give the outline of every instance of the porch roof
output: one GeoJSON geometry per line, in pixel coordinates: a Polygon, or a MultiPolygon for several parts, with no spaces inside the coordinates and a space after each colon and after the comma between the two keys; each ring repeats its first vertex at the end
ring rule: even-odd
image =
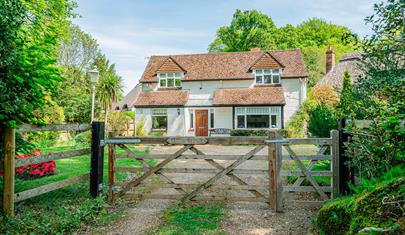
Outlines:
{"type": "Polygon", "coordinates": [[[223,105],[284,105],[286,104],[284,96],[284,92],[282,87],[256,87],[254,88],[237,88],[217,89],[214,91],[213,102],[214,107],[216,105],[220,106],[223,105]]]}
{"type": "Polygon", "coordinates": [[[134,104],[134,107],[141,107],[154,106],[158,107],[177,106],[183,106],[187,103],[189,94],[188,91],[168,90],[170,91],[163,91],[145,92],[141,92],[138,97],[134,104]]]}

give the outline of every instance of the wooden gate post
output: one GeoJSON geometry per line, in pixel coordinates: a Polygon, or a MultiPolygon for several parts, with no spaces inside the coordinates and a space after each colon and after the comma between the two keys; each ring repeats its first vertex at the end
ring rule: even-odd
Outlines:
{"type": "Polygon", "coordinates": [[[331,151],[332,157],[331,168],[333,176],[332,177],[332,199],[333,199],[337,198],[340,194],[340,173],[339,169],[340,169],[339,148],[339,131],[335,130],[331,130],[330,134],[331,136],[332,141],[331,146],[331,151]]]}
{"type": "Polygon", "coordinates": [[[104,136],[105,126],[104,122],[92,122],[92,134],[91,157],[90,181],[90,193],[93,198],[99,196],[102,190],[103,176],[104,150],[104,146],[101,145],[101,141],[104,140],[104,136]]]}
{"type": "Polygon", "coordinates": [[[2,129],[4,134],[4,159],[3,170],[4,174],[3,183],[3,210],[6,216],[14,216],[14,205],[15,169],[15,129],[3,125],[2,129]]]}
{"type": "Polygon", "coordinates": [[[348,158],[345,154],[346,147],[343,144],[349,140],[349,134],[344,131],[344,129],[346,126],[346,119],[342,118],[344,119],[339,119],[338,131],[339,131],[339,178],[340,183],[339,185],[340,189],[339,190],[340,194],[345,194],[349,193],[350,190],[349,185],[350,183],[354,183],[354,177],[346,163],[346,162],[350,160],[348,158]]]}
{"type": "MultiPolygon", "coordinates": [[[[269,203],[274,211],[279,212],[283,212],[283,191],[281,179],[280,174],[282,162],[281,144],[279,142],[278,144],[274,143],[268,143],[268,158],[269,166],[268,170],[269,178],[269,203]]],[[[275,132],[270,132],[269,136],[269,140],[281,139],[282,137],[281,133],[274,131],[275,132]]]]}

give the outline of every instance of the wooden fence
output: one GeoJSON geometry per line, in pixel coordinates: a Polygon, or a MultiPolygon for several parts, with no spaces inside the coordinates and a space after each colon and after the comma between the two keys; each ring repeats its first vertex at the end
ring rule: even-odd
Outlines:
{"type": "Polygon", "coordinates": [[[274,132],[268,137],[149,137],[129,138],[121,137],[111,138],[102,142],[108,145],[108,151],[109,195],[110,201],[114,201],[116,197],[167,199],[178,199],[182,201],[193,200],[215,200],[268,202],[275,211],[282,211],[283,205],[283,192],[318,192],[323,202],[330,197],[336,197],[339,185],[338,138],[337,131],[331,131],[331,138],[287,139],[282,139],[279,133],[274,132]],[[251,150],[244,154],[221,155],[204,153],[200,148],[201,145],[224,145],[249,145],[251,150]],[[129,144],[144,144],[180,146],[174,153],[149,154],[137,154],[130,149],[129,144]],[[177,183],[171,177],[173,173],[178,174],[186,173],[199,174],[209,174],[213,175],[208,180],[201,178],[202,183],[177,183]],[[319,152],[314,155],[297,155],[290,146],[295,144],[313,144],[319,146],[319,152]],[[242,190],[249,192],[251,196],[218,195],[214,194],[208,195],[202,192],[207,189],[220,190],[242,190]],[[142,163],[143,167],[116,167],[116,161],[121,158],[133,158],[142,163]],[[236,167],[251,160],[264,161],[263,165],[268,165],[268,169],[241,169],[236,167]],[[252,184],[243,179],[240,175],[267,175],[268,183],[252,184]],[[294,160],[299,170],[293,171],[282,171],[282,161],[294,160]],[[134,173],[134,178],[128,181],[117,182],[116,172],[129,172],[134,173]],[[331,168],[325,171],[312,171],[313,167],[319,161],[330,161],[331,168]],[[320,186],[313,176],[327,176],[331,178],[331,186],[320,186]],[[169,162],[186,159],[192,163],[188,166],[177,167],[168,167],[169,162]],[[151,194],[151,189],[161,189],[170,188],[175,190],[177,194],[151,194]],[[298,177],[292,186],[282,186],[282,177],[293,176],[298,177]],[[194,167],[193,160],[202,160],[209,164],[211,168],[194,167]],[[154,175],[165,182],[159,184],[146,182],[154,175]],[[158,159],[158,165],[151,165],[146,159],[158,159]],[[230,184],[215,184],[221,179],[227,179],[230,184]],[[306,178],[310,182],[310,186],[301,185],[306,178]],[[126,154],[117,154],[117,148],[124,150],[126,154]],[[221,164],[219,160],[233,161],[229,164],[221,164]],[[267,154],[259,154],[266,147],[268,148],[267,154]],[[302,160],[310,160],[309,165],[305,166],[302,160]],[[289,154],[282,154],[282,148],[286,149],[289,154]],[[330,154],[324,154],[329,146],[330,154]],[[135,191],[143,187],[139,192],[135,191]]]}
{"type": "MultiPolygon", "coordinates": [[[[0,169],[4,172],[3,183],[3,198],[1,199],[3,210],[6,215],[13,216],[14,212],[14,203],[34,197],[54,190],[84,181],[89,180],[89,173],[41,186],[21,192],[15,193],[15,168],[32,164],[37,164],[45,162],[85,155],[91,153],[91,149],[89,148],[47,154],[31,158],[27,158],[15,159],[15,134],[16,130],[2,125],[1,131],[5,148],[3,160],[0,160],[0,169]]],[[[19,132],[56,131],[85,131],[91,128],[91,124],[55,124],[46,126],[24,125],[18,130],[19,132]]]]}

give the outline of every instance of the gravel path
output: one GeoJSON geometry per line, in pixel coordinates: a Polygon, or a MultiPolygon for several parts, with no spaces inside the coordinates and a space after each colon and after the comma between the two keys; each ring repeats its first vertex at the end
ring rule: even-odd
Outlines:
{"type": "MultiPolygon", "coordinates": [[[[308,234],[310,222],[318,209],[312,206],[298,205],[286,205],[284,213],[273,213],[266,203],[227,203],[228,218],[222,223],[227,234],[250,234],[254,235],[277,234],[308,234]]],[[[119,220],[114,222],[107,227],[101,229],[93,234],[146,234],[161,223],[160,217],[162,212],[176,201],[170,200],[155,200],[151,199],[141,201],[133,208],[131,208],[126,216],[119,220]]],[[[197,146],[200,150],[207,154],[227,154],[234,153],[241,154],[246,153],[252,149],[252,146],[232,146],[231,148],[220,146],[197,146]]],[[[197,183],[210,178],[213,174],[165,174],[176,183],[197,183]]],[[[208,163],[202,160],[177,160],[171,163],[166,167],[174,167],[213,168],[208,163]]],[[[243,164],[238,168],[248,168],[263,169],[267,163],[263,161],[249,161],[243,164]]],[[[156,147],[151,148],[151,153],[167,153],[174,152],[180,147],[156,147]]],[[[243,176],[243,179],[251,184],[261,184],[266,183],[262,177],[252,176],[243,176]]],[[[152,193],[176,194],[176,192],[172,189],[160,189],[152,193]]],[[[219,181],[218,184],[224,183],[225,184],[233,183],[230,179],[224,178],[219,181]]],[[[232,195],[245,196],[251,196],[248,191],[241,193],[232,193],[232,195]]],[[[225,167],[232,162],[227,161],[216,161],[225,167]]],[[[308,151],[317,150],[309,148],[304,151],[308,151]]],[[[204,194],[212,194],[212,191],[208,191],[204,194]]],[[[258,154],[266,154],[264,150],[258,154]]],[[[267,191],[262,193],[267,195],[267,191]]]]}

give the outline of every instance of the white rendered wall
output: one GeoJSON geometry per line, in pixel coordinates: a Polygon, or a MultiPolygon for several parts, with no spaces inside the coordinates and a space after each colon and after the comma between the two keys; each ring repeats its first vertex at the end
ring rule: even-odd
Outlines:
{"type": "MultiPolygon", "coordinates": [[[[178,114],[178,108],[167,108],[167,135],[170,136],[181,136],[185,135],[184,114],[184,108],[179,108],[180,112],[180,114],[178,114]]],[[[152,108],[136,108],[135,115],[135,117],[136,127],[138,127],[138,122],[143,121],[144,123],[144,129],[146,134],[150,133],[152,130],[152,108]]]]}
{"type": "Polygon", "coordinates": [[[298,110],[299,110],[300,106],[304,101],[306,97],[306,84],[305,80],[295,79],[282,79],[281,81],[284,92],[286,104],[284,107],[284,123],[285,125],[298,110]]]}

